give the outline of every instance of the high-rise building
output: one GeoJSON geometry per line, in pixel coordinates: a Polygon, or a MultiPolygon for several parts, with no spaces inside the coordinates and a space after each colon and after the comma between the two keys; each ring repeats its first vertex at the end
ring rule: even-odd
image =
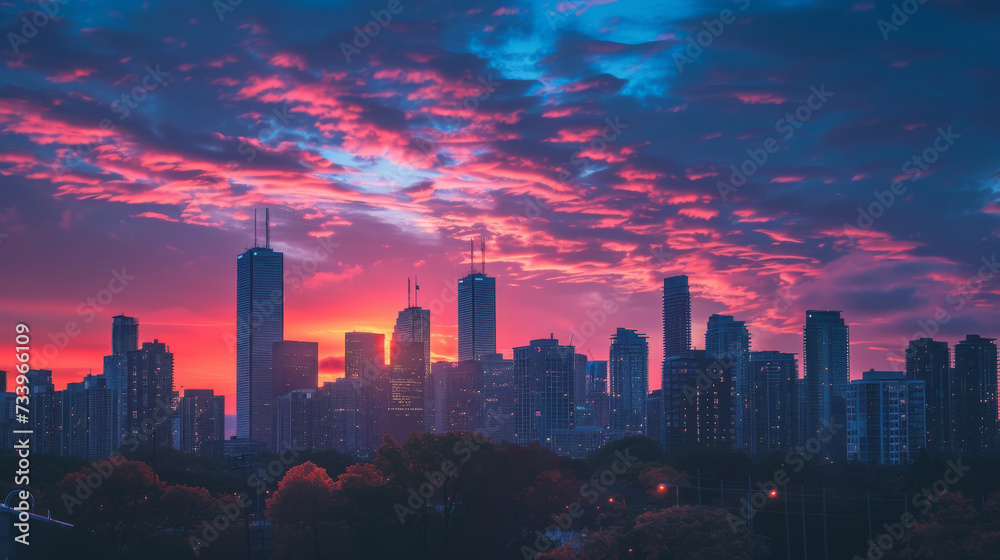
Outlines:
{"type": "Polygon", "coordinates": [[[743,432],[749,439],[746,449],[748,454],[753,456],[764,452],[790,448],[798,443],[798,364],[794,354],[774,351],[750,352],[749,367],[749,384],[754,387],[748,413],[754,417],[753,430],[743,432]]]}
{"type": "Polygon", "coordinates": [[[751,342],[749,332],[744,321],[735,321],[733,316],[713,314],[709,317],[705,338],[706,358],[729,364],[733,381],[734,395],[733,399],[736,447],[752,455],[757,452],[753,447],[755,434],[757,430],[755,423],[757,418],[753,413],[752,407],[755,397],[755,386],[752,382],[749,375],[750,348],[751,342]]]}
{"type": "Polygon", "coordinates": [[[934,340],[929,338],[921,338],[909,342],[905,357],[907,379],[924,381],[926,390],[927,414],[927,450],[937,453],[947,453],[953,449],[954,428],[952,414],[953,396],[950,362],[950,350],[947,342],[934,340]]]}
{"type": "Polygon", "coordinates": [[[314,389],[318,387],[318,371],[319,367],[318,342],[307,342],[283,340],[273,343],[272,356],[272,391],[275,398],[296,389],[314,389]]]}
{"type": "Polygon", "coordinates": [[[679,356],[691,349],[692,342],[691,335],[691,298],[687,275],[664,278],[663,313],[664,359],[673,356],[679,356]]]}
{"type": "Polygon", "coordinates": [[[124,430],[126,434],[138,438],[141,442],[150,439],[156,445],[171,446],[172,432],[172,424],[167,421],[173,412],[173,377],[174,357],[165,344],[155,339],[151,342],[143,343],[140,349],[126,352],[126,385],[125,392],[126,414],[124,430]]]}
{"type": "Polygon", "coordinates": [[[651,439],[662,444],[663,438],[663,414],[664,410],[663,395],[662,388],[649,392],[648,401],[648,432],[647,436],[651,439]]]}
{"type": "Polygon", "coordinates": [[[912,463],[926,443],[925,402],[925,385],[923,380],[907,380],[901,372],[885,372],[872,370],[863,373],[863,379],[851,381],[848,387],[847,414],[847,461],[869,464],[898,465],[912,463]]]}
{"type": "Polygon", "coordinates": [[[318,449],[333,449],[342,453],[355,454],[359,453],[359,438],[362,434],[360,398],[363,380],[356,378],[342,378],[335,381],[325,383],[319,390],[313,403],[312,413],[313,419],[313,448],[318,449]]]}
{"type": "Polygon", "coordinates": [[[430,311],[416,306],[411,306],[399,312],[394,328],[390,350],[389,397],[389,433],[399,442],[405,441],[410,432],[422,433],[424,428],[424,382],[430,374],[430,311]]]}
{"type": "Polygon", "coordinates": [[[552,450],[554,444],[553,437],[556,430],[572,430],[575,425],[574,385],[577,366],[575,347],[571,345],[561,345],[553,336],[548,339],[531,340],[528,346],[514,348],[514,367],[516,392],[515,443],[523,444],[537,443],[552,450]]]}
{"type": "Polygon", "coordinates": [[[61,431],[61,406],[58,401],[52,378],[52,370],[38,369],[40,370],[29,370],[26,375],[27,379],[28,393],[31,397],[29,420],[33,430],[31,441],[31,453],[42,454],[60,455],[62,450],[61,431]]]}
{"type": "Polygon", "coordinates": [[[317,398],[318,389],[297,389],[279,397],[275,401],[275,421],[274,436],[278,448],[315,449],[313,429],[316,424],[314,418],[315,408],[311,402],[317,398]]]}
{"type": "Polygon", "coordinates": [[[517,400],[516,396],[513,359],[504,359],[501,353],[481,356],[483,371],[481,394],[483,402],[483,411],[481,415],[481,424],[477,425],[476,429],[483,433],[487,433],[493,440],[499,442],[504,441],[513,442],[515,431],[515,408],[517,400]]]}
{"type": "Polygon", "coordinates": [[[663,431],[661,443],[668,452],[693,444],[729,446],[734,442],[734,425],[732,399],[733,393],[731,366],[723,361],[707,358],[705,350],[691,350],[681,355],[669,357],[665,361],[662,381],[663,431]]]}
{"type": "Polygon", "coordinates": [[[389,390],[388,369],[385,362],[385,335],[380,333],[358,332],[346,332],[345,337],[345,378],[357,380],[357,422],[360,428],[356,438],[357,453],[366,456],[372,455],[381,444],[383,434],[388,433],[388,418],[389,390]]]}
{"type": "Polygon", "coordinates": [[[458,432],[470,432],[483,425],[482,417],[484,404],[482,397],[483,375],[483,364],[478,359],[459,362],[438,361],[432,365],[432,372],[425,387],[425,428],[427,432],[435,433],[458,432]]]}
{"type": "MultiPolygon", "coordinates": [[[[822,435],[826,438],[828,431],[823,427],[845,426],[847,388],[849,381],[849,328],[842,317],[840,311],[830,310],[807,310],[803,333],[803,366],[807,397],[806,436],[810,438],[822,435]]],[[[827,462],[843,462],[846,458],[847,443],[845,430],[840,428],[833,431],[833,436],[822,448],[821,455],[827,462]]]]}
{"type": "Polygon", "coordinates": [[[273,404],[272,355],[274,343],[283,340],[283,254],[270,248],[269,239],[264,247],[254,247],[237,256],[237,326],[236,341],[237,363],[237,417],[236,434],[239,439],[248,439],[264,443],[267,448],[273,447],[273,404]]]}
{"type": "Polygon", "coordinates": [[[648,433],[648,398],[649,384],[648,379],[649,351],[646,335],[637,333],[635,329],[617,328],[616,333],[611,339],[608,362],[610,385],[610,401],[611,405],[609,429],[629,435],[644,435],[648,433]]]}
{"type": "Polygon", "coordinates": [[[458,280],[458,361],[476,360],[486,355],[496,354],[496,287],[495,278],[485,275],[485,255],[484,253],[483,269],[479,270],[471,268],[468,275],[458,280]]]}
{"type": "Polygon", "coordinates": [[[112,395],[106,384],[104,376],[87,375],[82,381],[68,383],[65,390],[53,392],[53,409],[59,420],[50,436],[54,440],[58,440],[59,454],[66,456],[74,456],[90,460],[94,460],[109,457],[112,451],[112,417],[112,395]]]}
{"type": "Polygon", "coordinates": [[[224,428],[225,418],[225,396],[215,395],[213,389],[185,389],[183,397],[179,398],[175,423],[175,447],[184,453],[221,456],[225,432],[224,428]]]}
{"type": "Polygon", "coordinates": [[[953,412],[957,453],[972,456],[992,455],[997,453],[998,425],[997,421],[998,405],[998,358],[997,347],[993,338],[985,338],[978,335],[967,335],[965,340],[958,342],[955,346],[955,361],[953,379],[953,387],[954,397],[953,412]]]}
{"type": "Polygon", "coordinates": [[[139,324],[136,318],[123,315],[119,315],[112,318],[112,354],[104,357],[103,364],[103,374],[106,379],[107,387],[112,392],[112,444],[114,449],[121,448],[123,433],[126,422],[127,404],[125,400],[127,385],[127,372],[126,353],[139,349],[138,329],[139,324]]]}
{"type": "Polygon", "coordinates": [[[0,370],[0,393],[7,393],[7,371],[0,370]]]}
{"type": "Polygon", "coordinates": [[[608,428],[610,420],[610,403],[608,377],[608,361],[602,360],[587,361],[586,368],[586,385],[587,389],[585,402],[586,406],[583,417],[578,419],[580,425],[608,428]]]}

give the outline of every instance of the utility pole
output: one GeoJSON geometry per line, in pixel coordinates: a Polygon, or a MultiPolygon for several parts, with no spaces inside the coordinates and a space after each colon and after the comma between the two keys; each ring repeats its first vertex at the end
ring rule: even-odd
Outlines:
{"type": "Polygon", "coordinates": [[[829,560],[828,530],[827,521],[827,515],[826,498],[825,485],[822,489],[823,522],[824,538],[824,556],[825,560],[829,560]]]}
{"type": "Polygon", "coordinates": [[[786,542],[787,560],[791,560],[790,526],[788,502],[788,491],[787,486],[783,486],[782,493],[783,491],[784,496],[786,535],[786,542]]]}
{"type": "Polygon", "coordinates": [[[801,494],[802,524],[803,546],[803,559],[808,560],[807,547],[806,517],[805,506],[805,489],[802,485],[801,494]]]}

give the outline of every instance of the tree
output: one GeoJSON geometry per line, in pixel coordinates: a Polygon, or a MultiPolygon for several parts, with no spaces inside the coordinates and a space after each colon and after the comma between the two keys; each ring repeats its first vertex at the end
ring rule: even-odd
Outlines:
{"type": "Polygon", "coordinates": [[[266,502],[266,516],[273,526],[277,548],[275,558],[312,558],[316,560],[322,558],[323,550],[329,550],[333,544],[325,530],[330,526],[337,484],[331,479],[325,470],[308,461],[290,469],[278,484],[278,489],[266,502]]]}

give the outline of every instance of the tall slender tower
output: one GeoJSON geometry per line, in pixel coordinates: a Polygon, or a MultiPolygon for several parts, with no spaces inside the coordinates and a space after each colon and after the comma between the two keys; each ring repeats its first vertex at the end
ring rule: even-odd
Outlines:
{"type": "Polygon", "coordinates": [[[272,390],[272,361],[273,343],[283,340],[283,254],[270,248],[269,227],[267,223],[264,247],[255,246],[237,256],[237,437],[263,442],[270,448],[273,444],[272,423],[273,413],[272,390]]]}
{"type": "Polygon", "coordinates": [[[691,298],[687,275],[664,278],[663,315],[664,349],[664,359],[674,356],[680,356],[691,349],[691,298]]]}
{"type": "Polygon", "coordinates": [[[127,368],[126,353],[139,349],[138,336],[138,329],[139,325],[136,318],[123,315],[119,315],[112,318],[112,354],[104,357],[103,372],[106,379],[106,386],[112,396],[111,424],[112,428],[112,448],[116,449],[120,448],[126,421],[127,404],[125,400],[127,385],[127,368]]]}
{"type": "Polygon", "coordinates": [[[487,276],[485,270],[485,237],[482,241],[483,253],[482,269],[476,271],[473,261],[468,275],[458,280],[458,361],[477,360],[496,353],[496,289],[495,278],[487,276]]]}
{"type": "Polygon", "coordinates": [[[424,422],[424,384],[431,372],[430,351],[430,334],[431,330],[430,311],[413,305],[399,312],[393,331],[390,352],[389,432],[400,442],[407,437],[410,432],[423,432],[424,422]]]}
{"type": "Polygon", "coordinates": [[[637,333],[635,329],[617,328],[616,333],[611,339],[608,364],[609,368],[611,409],[609,429],[622,431],[629,435],[646,435],[648,431],[648,393],[649,389],[648,376],[649,349],[646,335],[637,333]]]}
{"type": "Polygon", "coordinates": [[[849,328],[838,310],[808,310],[803,333],[803,351],[804,381],[806,385],[807,411],[805,437],[818,437],[823,429],[824,434],[829,433],[836,427],[836,433],[824,445],[821,453],[828,462],[846,462],[847,443],[846,434],[846,403],[849,378],[849,328]]]}
{"type": "Polygon", "coordinates": [[[987,338],[971,334],[955,345],[954,383],[953,388],[955,402],[953,408],[955,425],[956,453],[971,456],[983,456],[996,454],[998,433],[998,349],[994,338],[987,338]]]}
{"type": "Polygon", "coordinates": [[[906,353],[906,379],[911,380],[920,380],[925,382],[925,395],[927,406],[926,422],[927,430],[927,448],[934,453],[950,452],[953,448],[954,422],[952,412],[953,398],[952,382],[950,367],[950,350],[947,342],[933,340],[928,337],[910,341],[906,353]]]}

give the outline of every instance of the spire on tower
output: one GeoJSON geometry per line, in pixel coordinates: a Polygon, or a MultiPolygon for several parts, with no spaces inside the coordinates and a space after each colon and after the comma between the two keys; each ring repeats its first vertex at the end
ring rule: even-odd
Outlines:
{"type": "Polygon", "coordinates": [[[265,222],[266,242],[265,247],[270,249],[270,233],[269,212],[269,208],[265,208],[265,222]]]}
{"type": "Polygon", "coordinates": [[[257,211],[258,210],[254,209],[254,245],[253,245],[256,249],[257,245],[257,211]]]}
{"type": "Polygon", "coordinates": [[[407,278],[407,308],[411,308],[411,289],[410,280],[411,279],[407,278]]]}
{"type": "Polygon", "coordinates": [[[481,274],[485,275],[486,273],[485,265],[486,261],[486,249],[485,243],[486,239],[484,235],[481,239],[482,264],[481,274]]]}

